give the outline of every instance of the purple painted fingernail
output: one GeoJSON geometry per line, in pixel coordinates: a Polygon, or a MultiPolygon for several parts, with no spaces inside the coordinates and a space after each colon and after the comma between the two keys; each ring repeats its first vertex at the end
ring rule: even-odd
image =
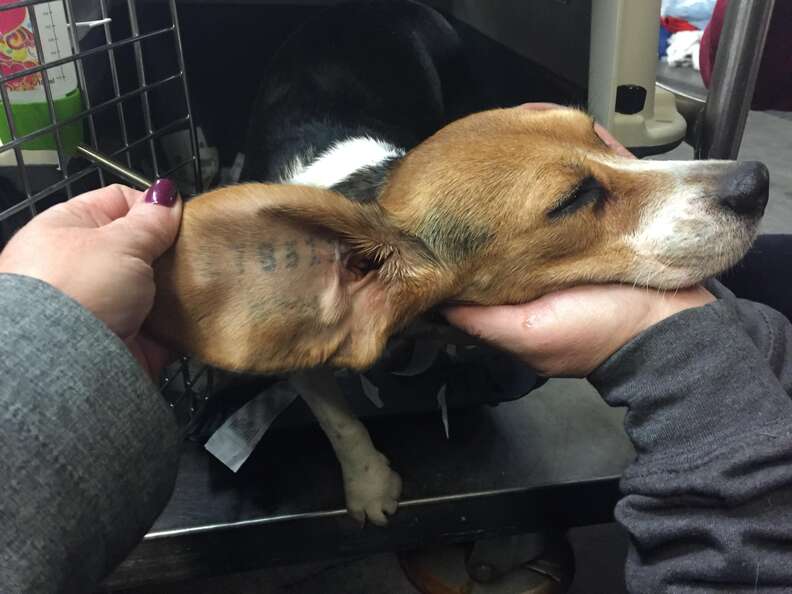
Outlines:
{"type": "Polygon", "coordinates": [[[145,202],[170,207],[176,202],[177,190],[175,184],[170,179],[162,178],[155,181],[147,191],[145,195],[145,202]]]}

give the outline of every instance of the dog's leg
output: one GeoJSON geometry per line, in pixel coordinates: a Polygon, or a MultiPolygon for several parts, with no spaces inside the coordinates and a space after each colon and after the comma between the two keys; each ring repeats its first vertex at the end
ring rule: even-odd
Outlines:
{"type": "Polygon", "coordinates": [[[341,465],[348,512],[362,524],[367,518],[376,525],[384,525],[388,522],[385,513],[394,514],[401,489],[401,479],[390,467],[387,458],[375,448],[365,427],[353,414],[331,371],[322,369],[298,372],[289,379],[313,412],[330,441],[341,465]]]}

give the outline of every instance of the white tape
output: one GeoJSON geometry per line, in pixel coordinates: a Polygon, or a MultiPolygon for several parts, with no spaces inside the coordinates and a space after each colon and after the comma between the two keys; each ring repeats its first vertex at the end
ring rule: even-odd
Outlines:
{"type": "Polygon", "coordinates": [[[437,393],[437,397],[438,405],[440,408],[442,421],[444,428],[446,439],[450,439],[449,419],[448,412],[448,408],[446,398],[446,385],[444,384],[437,393]]]}
{"type": "Polygon", "coordinates": [[[279,382],[270,387],[248,402],[227,419],[223,425],[212,435],[205,445],[206,449],[219,460],[235,473],[249,457],[256,446],[272,424],[285,409],[298,397],[298,393],[286,382],[279,382]]]}
{"type": "Polygon", "coordinates": [[[360,377],[362,389],[367,398],[378,408],[383,408],[384,404],[379,395],[379,388],[369,380],[366,376],[361,374],[360,377]]]}

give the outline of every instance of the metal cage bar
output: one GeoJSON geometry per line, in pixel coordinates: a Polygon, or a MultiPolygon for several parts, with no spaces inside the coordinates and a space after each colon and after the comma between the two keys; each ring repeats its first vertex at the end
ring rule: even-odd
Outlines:
{"type": "Polygon", "coordinates": [[[57,124],[52,124],[38,129],[25,135],[16,138],[10,142],[0,146],[0,151],[10,149],[41,136],[49,134],[55,129],[81,120],[109,107],[138,96],[147,91],[152,90],[179,79],[179,74],[168,77],[103,102],[68,118],[64,118],[57,124]]]}
{"type": "MultiPolygon", "coordinates": [[[[67,176],[66,165],[66,157],[61,132],[61,127],[57,125],[57,118],[54,101],[49,79],[49,70],[44,70],[40,75],[50,118],[54,128],[54,135],[56,146],[56,157],[58,161],[58,166],[65,180],[67,176]]],[[[28,12],[33,31],[34,42],[38,56],[43,60],[44,53],[41,41],[41,33],[38,23],[35,7],[31,7],[28,12]]],[[[68,198],[72,197],[71,187],[67,183],[66,188],[68,198]]],[[[30,206],[35,214],[35,202],[30,206]]]]}
{"type": "Polygon", "coordinates": [[[3,11],[8,10],[12,10],[18,8],[24,8],[31,7],[35,5],[47,3],[52,0],[22,0],[17,2],[12,3],[4,4],[2,8],[3,11]]]}
{"type": "MultiPolygon", "coordinates": [[[[117,150],[110,154],[111,157],[117,157],[126,151],[132,149],[153,139],[177,129],[187,124],[189,119],[185,116],[133,142],[129,146],[117,150]]],[[[45,189],[31,196],[29,200],[34,203],[48,196],[54,192],[64,188],[66,184],[75,182],[83,178],[89,174],[100,170],[94,166],[90,166],[68,177],[60,182],[53,184],[45,189]]],[[[7,218],[21,210],[18,205],[0,212],[0,220],[7,218]]]]}
{"type": "Polygon", "coordinates": [[[727,8],[712,76],[711,89],[702,116],[701,136],[696,153],[697,158],[735,159],[738,154],[754,93],[767,35],[776,0],[742,0],[738,2],[730,2],[727,8]]]}
{"type": "MultiPolygon", "coordinates": [[[[15,154],[15,158],[22,182],[26,198],[25,202],[21,204],[25,207],[30,208],[31,214],[35,215],[36,211],[31,204],[31,189],[25,166],[24,157],[20,147],[14,145],[13,150],[15,154]]],[[[16,127],[9,96],[5,81],[0,80],[0,96],[2,100],[11,138],[15,140],[17,137],[16,127]]],[[[3,216],[0,216],[0,220],[2,220],[3,216]]]]}
{"type": "MultiPolygon", "coordinates": [[[[51,196],[68,198],[77,188],[73,185],[80,181],[80,192],[91,188],[90,175],[99,175],[99,185],[107,183],[105,172],[92,163],[72,162],[63,132],[66,126],[84,125],[87,143],[99,151],[112,133],[114,147],[107,154],[123,160],[130,169],[144,170],[149,164],[157,175],[169,175],[188,167],[197,191],[201,189],[201,174],[196,131],[190,101],[175,0],[167,4],[169,22],[158,20],[156,29],[142,33],[135,0],[126,0],[126,10],[111,9],[107,0],[98,1],[105,37],[97,44],[95,39],[83,50],[74,14],[75,0],[61,0],[66,17],[66,35],[72,47],[72,55],[44,56],[43,35],[49,31],[41,21],[42,10],[37,16],[34,7],[54,0],[21,0],[0,6],[0,12],[22,8],[28,11],[29,24],[25,26],[32,30],[38,62],[28,67],[0,74],[0,118],[6,117],[9,133],[0,146],[0,164],[0,176],[9,178],[18,191],[11,203],[8,198],[0,201],[0,223],[27,209],[33,215],[46,206],[40,201],[51,196]],[[50,121],[32,130],[30,125],[20,128],[15,118],[16,108],[12,109],[14,81],[36,75],[42,77],[38,87],[43,93],[43,107],[50,121]],[[68,115],[56,110],[54,91],[49,74],[53,68],[74,65],[83,106],[68,115]],[[171,68],[152,77],[144,61],[142,42],[161,38],[150,43],[165,43],[171,34],[176,57],[171,68]],[[156,141],[180,129],[188,130],[191,156],[178,162],[160,163],[156,141]],[[53,137],[54,155],[44,161],[57,167],[58,176],[54,181],[48,178],[43,183],[40,175],[31,176],[31,167],[40,162],[28,144],[48,136],[53,137]],[[173,95],[175,104],[183,96],[184,112],[170,115],[170,121],[155,123],[150,93],[174,82],[165,92],[173,95]],[[95,96],[89,85],[95,64],[85,59],[107,54],[106,64],[98,67],[109,73],[110,96],[95,96]],[[129,12],[129,31],[120,39],[115,37],[111,19],[123,16],[123,12],[129,12]],[[130,128],[129,101],[141,98],[143,124],[138,118],[130,128]],[[134,71],[138,74],[137,84],[124,93],[121,67],[127,72],[134,71]],[[107,122],[101,111],[115,109],[117,130],[100,128],[107,122]],[[152,163],[140,162],[141,153],[135,151],[146,145],[152,163]],[[133,47],[131,56],[118,54],[118,49],[133,47]]],[[[0,245],[9,237],[0,236],[0,245]]]]}
{"type": "MultiPolygon", "coordinates": [[[[108,59],[115,98],[119,98],[121,94],[120,86],[114,49],[108,46],[108,59]]],[[[126,126],[126,120],[122,102],[117,102],[117,112],[122,139],[122,143],[127,148],[129,144],[128,133],[126,126]]],[[[107,46],[112,45],[112,35],[110,22],[105,22],[103,26],[107,46]]],[[[101,19],[105,19],[109,17],[106,0],[100,0],[101,19]]],[[[132,164],[131,154],[127,151],[126,158],[127,165],[131,168],[132,164]]]]}
{"type": "Polygon", "coordinates": [[[93,56],[106,51],[117,49],[174,31],[174,27],[170,26],[147,33],[142,34],[138,37],[132,36],[116,42],[108,43],[99,47],[77,52],[73,55],[69,57],[51,61],[44,64],[28,68],[4,77],[3,81],[10,81],[54,67],[72,63],[78,60],[93,56]]]}
{"type": "MultiPolygon", "coordinates": [[[[194,162],[194,169],[195,189],[197,193],[203,191],[203,179],[202,175],[200,155],[194,119],[188,109],[190,139],[191,143],[194,162]]],[[[176,44],[178,48],[182,47],[181,33],[179,25],[178,14],[176,0],[169,0],[169,5],[173,21],[173,25],[176,44]]],[[[183,54],[180,49],[177,53],[178,67],[182,75],[183,91],[186,103],[189,107],[190,101],[186,69],[183,54]]]]}
{"type": "MultiPolygon", "coordinates": [[[[115,9],[105,0],[98,0],[104,38],[98,45],[83,48],[75,19],[74,0],[22,0],[0,6],[0,13],[14,9],[26,8],[38,62],[13,71],[0,72],[0,118],[6,117],[9,135],[0,145],[0,176],[8,178],[11,169],[12,186],[21,186],[12,201],[0,194],[0,234],[0,247],[15,229],[6,229],[6,221],[27,210],[31,216],[50,205],[41,202],[51,196],[69,198],[75,193],[95,186],[92,176],[103,186],[107,182],[105,172],[93,157],[77,170],[70,162],[71,158],[105,153],[111,159],[123,158],[129,170],[144,171],[149,164],[157,177],[170,174],[191,166],[196,192],[202,189],[201,167],[195,123],[192,113],[175,0],[167,3],[170,23],[158,22],[155,30],[141,33],[135,0],[126,0],[126,10],[115,9]],[[42,122],[35,130],[28,124],[21,129],[14,117],[13,97],[14,83],[26,77],[39,77],[49,123],[42,122]],[[62,4],[66,19],[66,31],[61,31],[71,46],[71,55],[46,55],[42,35],[51,33],[40,20],[34,8],[51,2],[62,4]],[[63,66],[74,66],[82,103],[74,113],[57,115],[55,95],[49,73],[63,66]],[[165,43],[171,34],[175,49],[174,72],[158,70],[157,75],[149,76],[143,57],[143,42],[165,43]],[[186,128],[189,134],[190,155],[166,166],[159,162],[156,143],[159,138],[186,128]],[[42,185],[38,175],[31,175],[31,168],[39,161],[34,151],[50,154],[50,149],[32,149],[30,144],[45,145],[41,141],[48,136],[54,137],[54,156],[59,174],[56,180],[42,185]],[[150,93],[165,88],[176,104],[183,96],[184,114],[174,113],[168,122],[155,126],[150,93]],[[109,70],[112,96],[92,96],[90,58],[106,55],[105,68],[109,70]],[[64,127],[81,125],[87,130],[90,148],[83,147],[74,155],[67,153],[64,127]],[[113,18],[129,18],[129,36],[121,39],[113,38],[113,18]],[[118,130],[103,129],[100,125],[109,109],[115,111],[118,130]],[[126,76],[135,71],[138,83],[124,92],[122,85],[122,68],[126,76]],[[142,123],[135,119],[130,102],[139,98],[142,109],[142,123]],[[135,150],[147,146],[150,164],[135,150]],[[126,60],[119,50],[132,47],[132,59],[126,60]],[[11,154],[14,158],[13,165],[1,157],[11,154]]],[[[212,370],[183,358],[177,365],[171,367],[161,388],[177,413],[200,422],[195,415],[207,402],[213,386],[212,370]]]]}
{"type": "MultiPolygon", "coordinates": [[[[135,61],[138,77],[138,82],[142,89],[146,85],[145,65],[143,59],[142,41],[138,41],[133,46],[135,61]]],[[[153,127],[148,92],[144,91],[141,95],[144,120],[147,132],[153,134],[153,127]]],[[[127,0],[127,5],[129,14],[131,31],[133,37],[140,37],[139,23],[134,0],[127,0]]],[[[149,146],[155,177],[159,179],[159,168],[155,144],[152,137],[149,146]]]]}
{"type": "MultiPolygon", "coordinates": [[[[80,50],[79,38],[74,18],[75,11],[73,5],[73,0],[63,0],[69,23],[69,30],[72,42],[73,51],[76,55],[80,50]]],[[[77,72],[79,84],[84,91],[84,100],[86,106],[89,110],[91,106],[90,95],[87,84],[82,59],[77,58],[74,62],[77,72]]],[[[89,133],[92,142],[94,146],[98,146],[98,138],[93,114],[92,113],[87,116],[89,133]]],[[[98,172],[101,185],[105,186],[105,180],[103,171],[99,170],[98,172]]],[[[67,182],[67,192],[70,186],[67,182]]]]}

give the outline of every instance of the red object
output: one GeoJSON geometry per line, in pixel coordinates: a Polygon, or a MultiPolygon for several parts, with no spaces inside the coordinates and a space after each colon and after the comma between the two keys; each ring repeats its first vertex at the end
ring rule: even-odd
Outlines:
{"type": "Polygon", "coordinates": [[[9,4],[15,0],[0,0],[0,33],[5,34],[10,32],[17,28],[24,21],[27,14],[27,8],[24,7],[11,9],[2,9],[3,4],[9,4]]]}
{"type": "MultiPolygon", "coordinates": [[[[776,1],[771,21],[752,105],[754,109],[762,110],[771,109],[786,111],[792,111],[792,2],[786,0],[776,1]]],[[[710,85],[718,45],[729,0],[718,0],[711,20],[704,32],[701,44],[700,55],[701,74],[706,86],[710,85]]]]}
{"type": "Polygon", "coordinates": [[[693,31],[698,30],[698,28],[686,20],[677,17],[669,16],[661,17],[661,25],[671,34],[682,31],[693,31]]]}

